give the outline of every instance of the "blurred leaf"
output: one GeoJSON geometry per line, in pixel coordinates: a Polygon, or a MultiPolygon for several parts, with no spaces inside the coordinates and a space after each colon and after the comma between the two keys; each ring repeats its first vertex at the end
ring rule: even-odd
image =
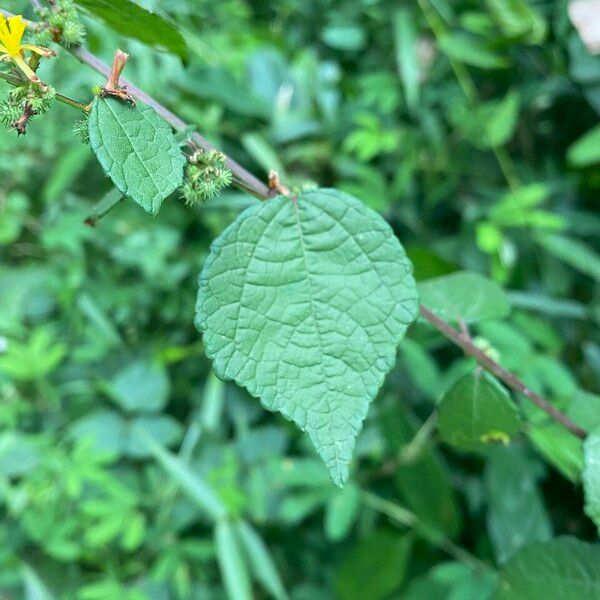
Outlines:
{"type": "Polygon", "coordinates": [[[404,341],[400,349],[401,360],[403,368],[407,370],[410,377],[414,385],[422,394],[433,402],[437,401],[442,391],[441,387],[441,376],[440,371],[435,361],[422,345],[415,341],[409,338],[404,341]]]}
{"type": "Polygon", "coordinates": [[[344,487],[344,489],[339,491],[328,501],[325,512],[325,532],[328,539],[332,541],[342,540],[347,536],[357,517],[360,505],[360,490],[354,483],[350,483],[344,487]]]}
{"type": "Polygon", "coordinates": [[[552,538],[552,526],[537,483],[538,475],[532,460],[519,446],[513,445],[506,448],[499,447],[490,449],[487,460],[484,479],[487,504],[486,521],[495,556],[498,563],[504,563],[513,553],[524,545],[536,541],[543,541],[552,538]]]}
{"type": "Polygon", "coordinates": [[[166,404],[170,393],[170,384],[165,367],[155,361],[146,359],[147,360],[136,360],[123,367],[113,378],[107,386],[107,391],[118,405],[128,412],[160,412],[166,404]]]}
{"type": "Polygon", "coordinates": [[[44,582],[32,567],[26,564],[22,566],[24,586],[24,600],[52,600],[55,598],[44,582]]]}
{"type": "Polygon", "coordinates": [[[224,519],[219,519],[216,524],[215,531],[215,543],[218,562],[222,577],[228,596],[232,600],[250,600],[253,598],[250,580],[248,573],[247,568],[241,553],[232,523],[224,519]]]}
{"type": "Polygon", "coordinates": [[[337,50],[348,51],[358,51],[365,45],[365,36],[363,30],[359,27],[355,25],[329,25],[322,30],[322,40],[329,46],[337,50]]]}
{"type": "Polygon", "coordinates": [[[476,273],[468,272],[459,272],[424,281],[417,284],[421,303],[442,319],[455,322],[461,320],[467,323],[474,323],[482,320],[504,318],[510,311],[510,306],[507,296],[500,286],[488,279],[476,273]]]}
{"type": "Polygon", "coordinates": [[[553,422],[543,424],[531,425],[528,430],[529,437],[543,457],[560,471],[565,477],[574,482],[579,481],[584,464],[582,441],[574,436],[561,425],[553,422]]]}
{"type": "Polygon", "coordinates": [[[42,379],[54,371],[65,357],[67,348],[64,344],[55,340],[52,329],[45,327],[37,327],[31,334],[27,341],[9,340],[6,351],[0,355],[0,372],[5,374],[19,381],[33,381],[42,379]]]}
{"type": "Polygon", "coordinates": [[[505,564],[501,574],[501,587],[496,597],[500,600],[522,598],[529,600],[562,600],[566,598],[600,599],[600,571],[598,567],[600,560],[600,546],[580,541],[574,538],[564,536],[549,541],[530,544],[519,551],[505,564]]]}
{"type": "Polygon", "coordinates": [[[244,547],[247,560],[255,577],[271,595],[275,600],[285,600],[288,596],[285,590],[276,566],[274,561],[267,547],[254,528],[244,520],[237,523],[237,532],[244,547]]]}
{"type": "Polygon", "coordinates": [[[42,195],[46,201],[57,201],[66,192],[83,170],[89,161],[90,157],[89,148],[85,145],[72,145],[70,149],[66,152],[54,166],[50,176],[47,180],[42,191],[42,195]]]}
{"type": "Polygon", "coordinates": [[[387,224],[353,197],[332,190],[319,190],[300,194],[297,199],[279,197],[246,210],[216,241],[200,277],[196,321],[218,377],[235,380],[261,399],[265,408],[276,410],[306,430],[338,487],[346,481],[355,438],[365,417],[369,403],[395,360],[396,347],[417,311],[416,289],[404,251],[387,224]],[[326,248],[314,235],[315,227],[331,236],[326,248]],[[342,274],[339,269],[340,261],[349,267],[342,274]],[[280,365],[276,374],[271,369],[272,361],[280,365]],[[273,262],[281,263],[281,268],[274,272],[273,262]],[[303,321],[311,324],[298,328],[303,321]]]}
{"type": "Polygon", "coordinates": [[[520,100],[519,93],[512,89],[501,101],[494,104],[488,104],[489,112],[485,130],[487,141],[492,147],[505,145],[513,136],[517,123],[519,114],[520,100]]]}
{"type": "Polygon", "coordinates": [[[163,17],[150,11],[135,3],[128,0],[76,0],[77,4],[119,33],[137,39],[143,43],[175,53],[185,60],[188,54],[186,44],[179,30],[170,22],[163,17]]]}
{"type": "Polygon", "coordinates": [[[567,159],[574,167],[585,167],[596,164],[600,162],[600,124],[585,134],[570,146],[567,152],[567,159]]]}
{"type": "Polygon", "coordinates": [[[16,240],[21,233],[23,226],[23,220],[26,212],[29,206],[29,201],[27,196],[20,192],[17,191],[9,193],[5,198],[0,197],[0,246],[10,244],[16,240]]]}
{"type": "Polygon", "coordinates": [[[399,597],[403,600],[487,600],[491,598],[498,584],[497,574],[491,570],[475,569],[465,564],[448,562],[439,564],[434,567],[424,575],[412,581],[407,591],[399,597]]]}
{"type": "Polygon", "coordinates": [[[486,0],[485,3],[491,15],[506,36],[513,38],[521,39],[527,43],[532,44],[541,44],[546,37],[547,28],[546,23],[542,16],[531,4],[528,0],[486,0]]]}
{"type": "MultiPolygon", "coordinates": [[[[436,447],[429,441],[411,461],[399,465],[394,475],[394,483],[405,503],[422,521],[444,532],[450,537],[456,536],[461,526],[461,517],[456,497],[451,485],[448,469],[436,447]]],[[[413,439],[418,429],[418,422],[403,405],[397,404],[392,411],[389,407],[380,417],[380,426],[392,451],[396,455],[413,439]]]]}
{"type": "Polygon", "coordinates": [[[169,126],[152,108],[139,103],[135,106],[117,99],[99,97],[94,100],[88,122],[90,144],[103,169],[122,193],[131,198],[152,215],[157,213],[164,199],[182,184],[185,160],[169,126]]]}
{"type": "Polygon", "coordinates": [[[416,17],[413,11],[407,7],[401,7],[394,12],[392,24],[396,55],[396,61],[402,83],[407,106],[411,112],[415,113],[418,107],[420,80],[420,72],[417,51],[418,26],[416,17]]]}
{"type": "Polygon", "coordinates": [[[586,244],[576,239],[564,236],[553,234],[545,234],[537,236],[536,240],[546,251],[556,258],[564,262],[573,268],[591,277],[600,282],[600,254],[586,244]]]}
{"type": "Polygon", "coordinates": [[[454,101],[449,106],[449,117],[453,124],[459,128],[467,140],[476,147],[484,149],[493,148],[504,145],[512,138],[517,124],[519,115],[520,99],[518,92],[514,90],[508,92],[504,99],[478,103],[475,107],[469,100],[454,101]]]}
{"type": "Polygon", "coordinates": [[[376,530],[367,537],[359,541],[346,555],[337,571],[335,588],[341,600],[381,600],[387,597],[398,588],[404,579],[413,543],[411,536],[383,530],[376,530]]]}
{"type": "Polygon", "coordinates": [[[506,68],[509,64],[506,58],[490,49],[487,46],[481,39],[474,36],[459,32],[445,33],[439,40],[440,50],[447,55],[449,59],[472,66],[478,67],[482,69],[491,69],[506,68]]]}
{"type": "MultiPolygon", "coordinates": [[[[135,431],[140,443],[147,445],[151,453],[171,478],[178,483],[186,494],[206,511],[213,520],[223,520],[226,516],[226,510],[220,499],[210,487],[183,461],[166,450],[141,428],[137,427],[135,431]]],[[[225,537],[229,538],[230,534],[227,530],[225,537]]]]}
{"type": "Polygon", "coordinates": [[[22,476],[36,467],[39,463],[42,453],[42,448],[40,444],[36,442],[35,438],[25,435],[17,431],[5,431],[0,434],[0,474],[7,477],[15,477],[22,476]]]}
{"type": "Polygon", "coordinates": [[[288,177],[284,167],[277,153],[264,137],[257,133],[249,133],[242,136],[241,141],[242,144],[250,156],[262,167],[264,171],[268,173],[272,170],[276,171],[279,175],[282,181],[288,180],[288,177]]]}
{"type": "Polygon", "coordinates": [[[582,474],[583,485],[585,500],[585,512],[592,520],[600,531],[600,435],[596,432],[591,432],[584,443],[584,466],[582,474]]]}
{"type": "Polygon", "coordinates": [[[504,388],[491,376],[478,368],[474,373],[468,374],[456,383],[442,398],[438,407],[438,427],[442,440],[451,445],[464,450],[473,450],[483,448],[490,444],[508,444],[510,440],[520,429],[520,420],[517,408],[504,388]]]}

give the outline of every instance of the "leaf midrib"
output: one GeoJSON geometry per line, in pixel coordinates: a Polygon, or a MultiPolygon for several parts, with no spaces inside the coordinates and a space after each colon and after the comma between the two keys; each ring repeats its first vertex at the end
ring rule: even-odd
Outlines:
{"type": "MultiPolygon", "coordinates": [[[[110,103],[106,101],[104,103],[123,132],[133,153],[142,165],[144,170],[150,179],[154,187],[155,192],[151,200],[151,205],[153,210],[159,207],[155,207],[155,202],[157,195],[161,197],[159,185],[153,176],[153,173],[146,166],[145,162],[137,151],[132,141],[132,139],[123,125],[119,120],[110,103]]],[[[141,108],[138,113],[153,129],[155,133],[154,143],[156,140],[156,135],[157,131],[156,126],[147,119],[141,108]]]]}
{"type": "MultiPolygon", "coordinates": [[[[327,388],[326,400],[328,407],[328,415],[332,434],[335,430],[333,423],[332,408],[330,398],[329,378],[325,375],[324,364],[325,355],[323,351],[323,342],[318,320],[315,316],[311,276],[308,266],[307,253],[297,199],[289,199],[292,203],[297,226],[298,230],[300,245],[302,252],[304,268],[308,285],[310,309],[310,315],[314,322],[319,341],[319,351],[321,355],[320,368],[322,376],[327,388]]],[[[340,456],[337,439],[333,439],[333,444],[335,456],[337,479],[340,483],[343,479],[340,469],[340,456]]]]}

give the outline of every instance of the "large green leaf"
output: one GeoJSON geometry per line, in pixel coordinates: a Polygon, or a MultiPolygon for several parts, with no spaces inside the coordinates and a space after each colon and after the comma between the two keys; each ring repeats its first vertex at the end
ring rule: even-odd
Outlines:
{"type": "Polygon", "coordinates": [[[513,556],[506,564],[501,574],[501,586],[496,598],[500,600],[509,600],[524,599],[531,600],[600,599],[600,545],[591,544],[569,537],[560,537],[547,542],[534,543],[525,547],[513,556]]]}
{"type": "Polygon", "coordinates": [[[596,431],[590,434],[584,443],[584,468],[582,474],[583,485],[585,497],[585,512],[594,522],[600,531],[600,433],[596,431]]]}
{"type": "Polygon", "coordinates": [[[186,44],[182,35],[176,26],[163,17],[148,10],[129,0],[76,0],[76,3],[85,9],[95,17],[100,19],[115,31],[123,35],[135,38],[144,43],[152,46],[164,49],[186,59],[188,54],[186,44]]]}
{"type": "Polygon", "coordinates": [[[207,355],[214,361],[215,372],[222,378],[232,379],[260,398],[267,409],[278,411],[307,432],[336,484],[341,486],[346,479],[354,443],[371,402],[395,360],[396,348],[418,311],[417,293],[410,263],[388,224],[353,197],[334,190],[316,190],[300,194],[297,199],[281,197],[250,207],[216,240],[199,279],[196,324],[203,333],[207,355]]]}
{"type": "Polygon", "coordinates": [[[500,386],[493,377],[478,368],[474,373],[470,373],[463,377],[445,393],[438,407],[438,426],[441,438],[449,444],[461,449],[470,450],[481,448],[490,443],[507,443],[513,435],[517,433],[520,427],[520,421],[518,411],[505,389],[500,386]]]}
{"type": "Polygon", "coordinates": [[[151,107],[142,104],[134,105],[112,98],[99,98],[95,99],[90,113],[88,127],[91,146],[105,172],[121,192],[131,198],[151,214],[157,213],[164,199],[182,184],[185,160],[169,126],[151,107]]]}
{"type": "Polygon", "coordinates": [[[505,317],[510,311],[510,306],[506,293],[494,282],[476,273],[470,272],[458,272],[428,280],[419,283],[418,288],[421,302],[441,318],[452,321],[461,319],[468,324],[487,319],[497,319],[505,317]]]}

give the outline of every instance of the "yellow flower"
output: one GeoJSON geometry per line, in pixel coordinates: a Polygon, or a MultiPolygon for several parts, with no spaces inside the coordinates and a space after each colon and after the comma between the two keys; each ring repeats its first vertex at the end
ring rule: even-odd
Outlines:
{"type": "Polygon", "coordinates": [[[40,81],[36,74],[27,63],[24,58],[24,50],[28,50],[48,58],[55,55],[54,52],[46,48],[29,44],[21,44],[22,39],[27,25],[23,20],[21,15],[13,16],[7,19],[0,13],[0,61],[12,61],[32,82],[39,83],[40,81]]]}

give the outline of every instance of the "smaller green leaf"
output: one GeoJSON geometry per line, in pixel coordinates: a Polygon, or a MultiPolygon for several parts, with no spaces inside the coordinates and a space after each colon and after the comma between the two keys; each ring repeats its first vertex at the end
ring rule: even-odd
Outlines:
{"type": "Polygon", "coordinates": [[[537,600],[554,600],[577,599],[596,600],[600,599],[600,545],[583,542],[574,538],[564,536],[545,542],[539,542],[528,545],[515,554],[505,565],[501,575],[501,586],[496,596],[496,600],[514,600],[518,599],[537,600]]]}
{"type": "Polygon", "coordinates": [[[182,184],[185,158],[181,152],[169,125],[150,107],[139,103],[135,106],[113,98],[98,97],[94,100],[88,122],[88,128],[91,147],[102,167],[121,193],[131,198],[151,214],[157,213],[163,201],[167,197],[182,184]]]}
{"type": "Polygon", "coordinates": [[[588,436],[583,445],[584,451],[584,468],[582,474],[583,485],[585,500],[585,512],[592,520],[596,525],[600,532],[600,432],[594,431],[588,436]]]}
{"type": "Polygon", "coordinates": [[[600,163],[600,125],[597,125],[581,137],[569,147],[567,154],[567,158],[570,164],[576,167],[584,167],[600,163]]]}
{"type": "Polygon", "coordinates": [[[461,449],[472,450],[484,447],[491,443],[507,444],[520,429],[520,420],[517,408],[506,391],[490,375],[478,369],[472,374],[468,374],[461,379],[443,396],[438,409],[438,426],[441,438],[447,443],[461,449]]]}
{"type": "Polygon", "coordinates": [[[183,37],[175,25],[160,15],[152,12],[128,0],[76,0],[77,4],[120,34],[134,38],[146,44],[163,49],[178,55],[185,60],[188,55],[187,47],[183,37]]]}
{"type": "Polygon", "coordinates": [[[488,319],[499,319],[505,317],[510,311],[510,304],[504,291],[494,282],[476,273],[470,272],[459,272],[424,281],[417,285],[422,304],[442,319],[453,321],[460,319],[467,323],[473,323],[488,319]]]}

